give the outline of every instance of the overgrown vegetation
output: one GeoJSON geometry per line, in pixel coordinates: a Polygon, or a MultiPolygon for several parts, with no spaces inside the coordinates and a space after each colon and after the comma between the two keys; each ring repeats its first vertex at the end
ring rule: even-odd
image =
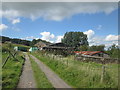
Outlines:
{"type": "Polygon", "coordinates": [[[53,87],[45,75],[41,70],[35,61],[30,57],[30,59],[33,71],[34,71],[34,76],[36,81],[37,87],[38,88],[53,88],[53,87]]]}
{"type": "Polygon", "coordinates": [[[119,47],[114,44],[111,46],[110,46],[106,52],[113,58],[118,58],[120,55],[120,47],[119,47]]]}
{"type": "Polygon", "coordinates": [[[40,53],[36,52],[37,53],[31,53],[47,65],[54,71],[63,79],[70,85],[77,88],[117,88],[118,86],[118,65],[116,64],[106,64],[105,67],[106,67],[105,70],[105,74],[102,82],[101,83],[102,71],[102,64],[99,64],[91,62],[87,63],[78,61],[75,61],[73,57],[70,56],[66,58],[55,58],[55,56],[53,60],[50,55],[48,56],[46,56],[40,53]]]}
{"type": "Polygon", "coordinates": [[[18,61],[17,61],[13,58],[12,57],[8,59],[7,63],[5,65],[3,69],[2,67],[2,86],[3,90],[5,89],[3,88],[9,88],[13,89],[17,86],[21,72],[23,63],[24,63],[24,59],[22,54],[20,53],[18,53],[16,57],[18,61]]]}
{"type": "Polygon", "coordinates": [[[9,43],[7,44],[3,44],[2,47],[2,51],[1,49],[2,55],[2,65],[4,65],[4,67],[2,69],[2,89],[4,90],[5,88],[9,88],[13,90],[15,87],[16,89],[16,87],[18,83],[22,68],[22,66],[24,62],[24,58],[22,53],[20,52],[16,52],[18,53],[14,56],[15,51],[13,49],[13,44],[9,43]],[[7,60],[8,55],[9,57],[7,60]],[[6,62],[6,63],[3,62],[7,61],[6,62]]]}

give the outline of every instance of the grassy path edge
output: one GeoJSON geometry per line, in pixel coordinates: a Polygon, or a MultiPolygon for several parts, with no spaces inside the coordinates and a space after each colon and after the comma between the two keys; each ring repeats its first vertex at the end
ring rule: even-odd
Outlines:
{"type": "Polygon", "coordinates": [[[37,84],[37,88],[54,88],[45,75],[43,71],[42,73],[42,71],[38,66],[36,62],[29,56],[30,58],[31,65],[33,70],[36,83],[37,84]]]}

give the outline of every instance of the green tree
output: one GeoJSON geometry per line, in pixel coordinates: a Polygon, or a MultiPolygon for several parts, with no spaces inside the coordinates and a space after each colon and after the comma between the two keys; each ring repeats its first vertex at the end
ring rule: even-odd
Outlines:
{"type": "Polygon", "coordinates": [[[37,43],[41,41],[42,42],[46,44],[50,44],[50,42],[43,40],[39,39],[35,40],[37,39],[33,39],[31,42],[30,46],[33,46],[37,43]]]}
{"type": "Polygon", "coordinates": [[[94,45],[89,47],[89,51],[104,51],[105,45],[94,45]]]}
{"type": "Polygon", "coordinates": [[[89,46],[87,45],[81,45],[79,48],[80,51],[88,51],[89,46]]]}
{"type": "Polygon", "coordinates": [[[33,39],[31,43],[31,46],[35,46],[33,45],[37,43],[37,40],[33,39]]]}
{"type": "Polygon", "coordinates": [[[119,57],[120,49],[117,45],[114,44],[108,48],[107,53],[113,58],[118,58],[119,57]]]}
{"type": "Polygon", "coordinates": [[[74,47],[79,47],[81,45],[88,45],[87,36],[87,35],[82,32],[66,32],[62,40],[62,43],[64,43],[69,46],[74,47]]]}

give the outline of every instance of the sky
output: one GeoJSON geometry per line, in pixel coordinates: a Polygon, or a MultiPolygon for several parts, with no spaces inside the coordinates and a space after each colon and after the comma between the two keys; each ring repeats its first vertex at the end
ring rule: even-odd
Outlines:
{"type": "Polygon", "coordinates": [[[13,38],[17,38],[29,40],[36,39],[40,39],[55,43],[61,42],[61,40],[66,32],[75,31],[84,32],[82,33],[87,34],[89,45],[99,45],[103,44],[107,47],[111,46],[113,44],[117,44],[118,46],[118,37],[120,37],[120,35],[118,35],[118,3],[112,2],[63,2],[3,2],[2,5],[2,10],[0,10],[0,17],[2,21],[0,25],[0,31],[2,36],[7,36],[13,38]]]}

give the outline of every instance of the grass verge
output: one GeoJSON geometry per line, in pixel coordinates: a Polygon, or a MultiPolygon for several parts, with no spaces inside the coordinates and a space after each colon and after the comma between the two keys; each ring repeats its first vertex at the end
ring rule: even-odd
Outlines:
{"type": "Polygon", "coordinates": [[[24,59],[22,54],[20,53],[18,53],[16,57],[18,60],[17,62],[14,58],[12,58],[8,59],[7,63],[5,65],[3,69],[2,67],[2,89],[5,90],[3,89],[7,88],[14,90],[12,89],[16,88],[17,84],[18,84],[19,78],[21,74],[22,68],[23,63],[24,65],[24,59]]]}
{"type": "Polygon", "coordinates": [[[32,53],[32,55],[33,55],[39,59],[43,62],[48,66],[55,72],[64,80],[70,85],[77,88],[117,88],[118,86],[118,65],[116,64],[107,64],[106,67],[104,79],[105,80],[101,83],[102,66],[102,64],[99,64],[91,62],[87,63],[78,61],[71,60],[70,58],[60,60],[56,60],[46,56],[42,55],[41,54],[37,52],[38,53],[32,53]],[[66,64],[67,62],[66,62],[68,59],[68,65],[66,64]]]}
{"type": "Polygon", "coordinates": [[[31,65],[34,73],[35,81],[36,79],[37,88],[53,88],[52,84],[50,83],[45,75],[42,71],[34,60],[30,57],[31,65]]]}

